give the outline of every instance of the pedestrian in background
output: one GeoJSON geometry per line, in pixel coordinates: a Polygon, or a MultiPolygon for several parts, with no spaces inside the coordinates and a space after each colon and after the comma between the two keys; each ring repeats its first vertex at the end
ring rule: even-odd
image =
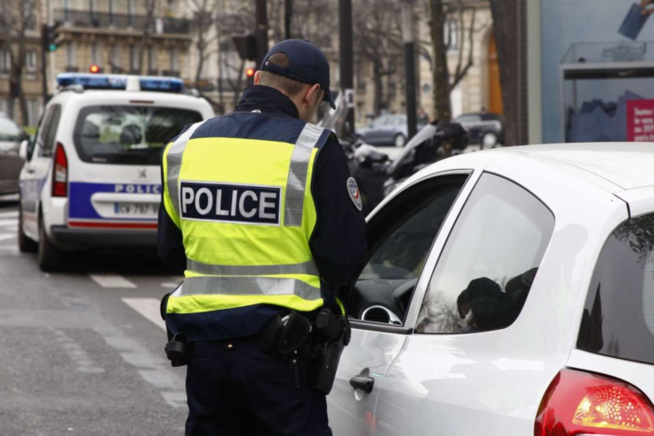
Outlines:
{"type": "Polygon", "coordinates": [[[159,256],[171,267],[185,270],[185,281],[161,306],[173,339],[171,349],[184,349],[186,354],[178,364],[188,363],[186,384],[189,412],[186,425],[186,435],[330,435],[325,394],[332,386],[319,390],[312,364],[311,343],[328,318],[343,321],[343,307],[335,297],[336,289],[351,283],[363,266],[366,249],[365,225],[357,183],[350,176],[343,150],[333,133],[310,124],[323,100],[335,106],[330,89],[329,65],[323,53],[312,43],[302,40],[284,40],[273,47],[266,55],[252,87],[245,91],[234,113],[189,126],[163,151],[163,205],[159,218],[159,256]]]}

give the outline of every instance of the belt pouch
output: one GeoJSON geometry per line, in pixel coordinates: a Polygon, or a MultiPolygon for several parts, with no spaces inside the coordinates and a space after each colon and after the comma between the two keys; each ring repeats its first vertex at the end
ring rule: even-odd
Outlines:
{"type": "Polygon", "coordinates": [[[304,316],[292,310],[278,312],[266,325],[262,331],[260,337],[260,346],[264,352],[283,358],[288,358],[291,354],[305,343],[311,331],[311,325],[308,319],[304,316]]]}

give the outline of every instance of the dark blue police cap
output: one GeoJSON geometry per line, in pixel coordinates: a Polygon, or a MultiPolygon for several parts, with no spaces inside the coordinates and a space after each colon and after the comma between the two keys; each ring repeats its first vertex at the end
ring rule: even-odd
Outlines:
{"type": "Polygon", "coordinates": [[[307,40],[294,39],[290,39],[279,42],[271,48],[264,58],[260,69],[304,83],[312,85],[317,83],[324,91],[324,96],[323,101],[328,101],[333,109],[335,106],[335,102],[329,87],[330,85],[330,75],[329,64],[325,56],[319,48],[307,40]],[[283,67],[274,64],[268,61],[271,55],[282,52],[288,57],[289,63],[288,67],[283,67]]]}

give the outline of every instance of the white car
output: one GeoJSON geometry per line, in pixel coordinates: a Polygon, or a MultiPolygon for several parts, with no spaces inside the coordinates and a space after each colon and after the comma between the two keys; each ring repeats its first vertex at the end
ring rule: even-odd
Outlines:
{"type": "Polygon", "coordinates": [[[415,174],[388,197],[368,217],[369,260],[351,293],[343,297],[352,319],[352,340],[343,352],[333,389],[328,397],[330,423],[335,435],[517,435],[630,435],[654,433],[654,249],[654,144],[605,143],[514,147],[461,155],[442,160],[415,174]]]}
{"type": "Polygon", "coordinates": [[[198,97],[184,94],[182,81],[176,78],[80,74],[62,74],[56,77],[60,89],[46,106],[33,142],[21,144],[21,155],[26,161],[20,175],[20,197],[18,243],[20,251],[38,251],[38,264],[44,272],[60,269],[66,260],[66,253],[87,250],[117,250],[152,249],[156,247],[157,215],[161,197],[161,154],[165,145],[187,125],[210,118],[215,115],[208,102],[198,97]]]}

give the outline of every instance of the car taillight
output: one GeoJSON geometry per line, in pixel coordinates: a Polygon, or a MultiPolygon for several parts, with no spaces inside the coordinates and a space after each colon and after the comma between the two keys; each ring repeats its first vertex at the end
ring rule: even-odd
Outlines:
{"type": "Polygon", "coordinates": [[[52,197],[67,197],[67,192],[68,170],[66,153],[61,143],[57,143],[55,148],[53,176],[52,183],[52,197]]]}
{"type": "Polygon", "coordinates": [[[568,369],[563,369],[554,379],[548,388],[540,405],[535,424],[535,436],[559,436],[592,434],[611,435],[631,435],[654,432],[654,407],[648,398],[636,388],[623,381],[591,373],[568,369]]]}

